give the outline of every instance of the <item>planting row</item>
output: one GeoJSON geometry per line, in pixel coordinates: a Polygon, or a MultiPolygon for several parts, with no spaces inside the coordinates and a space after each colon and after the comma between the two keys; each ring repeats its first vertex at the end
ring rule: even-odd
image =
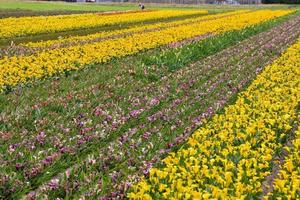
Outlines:
{"type": "Polygon", "coordinates": [[[205,10],[201,10],[199,11],[157,11],[139,12],[108,15],[104,16],[100,14],[78,14],[70,15],[48,16],[31,17],[11,18],[0,19],[0,27],[1,25],[0,36],[2,38],[8,38],[20,36],[25,36],[46,33],[58,32],[63,31],[70,30],[103,26],[110,25],[121,25],[125,23],[142,22],[142,21],[151,20],[174,17],[183,16],[189,16],[209,13],[205,10]]]}
{"type": "Polygon", "coordinates": [[[148,24],[137,26],[123,30],[105,31],[93,34],[86,35],[82,36],[72,36],[65,38],[61,38],[57,40],[53,40],[37,42],[32,42],[20,44],[20,46],[22,46],[34,48],[51,47],[51,46],[56,48],[64,45],[70,43],[71,43],[73,46],[75,42],[94,42],[100,39],[112,37],[120,35],[122,35],[118,37],[127,36],[124,34],[127,34],[145,31],[150,31],[154,29],[159,29],[177,26],[193,23],[200,22],[198,21],[210,20],[218,18],[224,17],[241,13],[250,12],[246,10],[242,10],[240,11],[236,11],[218,14],[201,16],[180,20],[168,22],[164,22],[152,24],[148,24]]]}
{"type": "Polygon", "coordinates": [[[138,33],[146,32],[165,29],[166,28],[184,25],[206,20],[210,20],[224,17],[241,13],[249,12],[250,11],[241,11],[229,12],[225,13],[212,15],[208,15],[190,18],[181,20],[177,20],[169,22],[159,22],[152,24],[138,25],[138,26],[121,29],[106,31],[101,31],[97,33],[80,36],[69,36],[65,38],[61,38],[52,40],[33,42],[22,43],[18,45],[12,45],[1,50],[0,51],[0,59],[5,56],[24,55],[29,55],[35,52],[39,51],[59,48],[89,43],[102,41],[108,39],[119,38],[138,33]]]}
{"type": "Polygon", "coordinates": [[[102,41],[80,45],[46,51],[38,52],[28,56],[19,56],[5,57],[0,60],[1,69],[0,70],[0,86],[2,90],[18,84],[27,82],[60,73],[79,69],[89,64],[93,64],[97,63],[106,62],[113,58],[120,57],[136,53],[142,50],[154,48],[158,46],[163,45],[201,35],[212,33],[216,34],[228,31],[237,30],[269,20],[278,17],[292,13],[294,11],[282,10],[272,11],[267,9],[248,13],[242,13],[217,19],[179,26],[149,32],[133,34],[122,38],[110,39],[102,41]]]}
{"type": "MultiPolygon", "coordinates": [[[[139,85],[128,91],[122,90],[114,94],[101,95],[97,97],[91,94],[87,96],[76,93],[70,95],[71,99],[64,103],[64,99],[58,99],[54,102],[58,105],[67,103],[66,111],[74,115],[64,119],[60,118],[56,120],[50,116],[43,117],[40,126],[48,127],[47,122],[53,128],[38,133],[27,139],[28,132],[11,140],[20,142],[10,146],[12,151],[11,156],[15,158],[11,163],[7,162],[6,174],[11,176],[7,183],[12,186],[15,181],[27,191],[23,176],[33,185],[26,187],[41,187],[29,195],[46,195],[50,198],[55,197],[69,197],[80,196],[93,197],[101,195],[121,196],[130,182],[135,181],[138,176],[147,172],[148,168],[173,147],[183,142],[192,130],[201,123],[203,119],[210,116],[224,105],[229,98],[251,80],[261,70],[261,66],[280,53],[286,44],[290,44],[299,33],[299,19],[295,19],[260,35],[254,37],[233,48],[228,49],[202,62],[197,63],[164,77],[158,83],[143,86],[139,85]],[[67,170],[62,175],[55,177],[60,171],[67,170]],[[78,112],[78,101],[82,102],[82,106],[78,112]],[[17,156],[21,154],[35,156],[25,157],[17,156]],[[43,185],[50,177],[54,177],[51,181],[43,185]],[[230,60],[231,54],[236,55],[230,60]],[[18,167],[17,174],[13,175],[16,171],[18,167]]],[[[41,106],[38,110],[44,110],[41,106]]],[[[10,192],[11,188],[5,190],[10,192]]]]}
{"type": "MultiPolygon", "coordinates": [[[[201,199],[222,198],[260,198],[262,194],[262,183],[271,172],[272,159],[284,146],[298,117],[297,109],[300,101],[300,61],[300,39],[296,44],[292,46],[278,59],[264,70],[249,87],[246,91],[240,93],[235,104],[227,107],[224,113],[215,116],[201,128],[193,133],[185,146],[175,153],[171,153],[164,160],[160,167],[151,169],[148,178],[144,178],[133,187],[133,191],[128,195],[132,199],[153,199],[170,198],[179,199],[183,198],[190,199],[197,198],[201,199]]],[[[289,182],[285,185],[281,185],[280,180],[275,181],[277,188],[283,187],[283,193],[274,192],[281,197],[285,197],[288,192],[295,197],[299,178],[296,170],[291,178],[294,182],[289,182]]],[[[288,158],[287,165],[290,171],[293,167],[288,158]]],[[[280,174],[287,182],[289,176],[284,176],[283,169],[280,174]]]]}
{"type": "Polygon", "coordinates": [[[299,129],[295,132],[295,136],[293,138],[291,146],[287,146],[285,149],[288,153],[287,157],[285,159],[283,164],[280,169],[278,174],[274,181],[274,188],[272,192],[268,193],[266,198],[271,199],[277,199],[284,196],[288,199],[299,199],[300,197],[300,159],[299,155],[300,149],[300,129],[299,129]]]}

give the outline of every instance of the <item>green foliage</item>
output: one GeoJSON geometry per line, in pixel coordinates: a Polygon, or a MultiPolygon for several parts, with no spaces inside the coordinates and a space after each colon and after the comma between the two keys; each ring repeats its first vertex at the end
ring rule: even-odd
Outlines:
{"type": "Polygon", "coordinates": [[[267,4],[300,4],[300,0],[262,0],[262,3],[267,4]]]}
{"type": "Polygon", "coordinates": [[[164,49],[158,52],[151,56],[142,56],[142,62],[146,65],[156,65],[160,67],[166,66],[170,71],[173,71],[184,66],[188,64],[196,61],[213,54],[232,45],[253,35],[257,34],[266,30],[278,23],[279,23],[287,18],[283,16],[283,18],[276,20],[271,21],[249,28],[243,30],[227,32],[223,34],[219,35],[215,37],[210,37],[199,42],[195,42],[187,45],[170,50],[168,49],[164,49]]]}

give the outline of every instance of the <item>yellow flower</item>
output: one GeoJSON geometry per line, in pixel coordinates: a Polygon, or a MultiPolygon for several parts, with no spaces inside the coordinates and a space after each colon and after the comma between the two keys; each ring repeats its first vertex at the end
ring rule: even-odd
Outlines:
{"type": "MultiPolygon", "coordinates": [[[[6,86],[12,86],[29,81],[40,78],[51,76],[55,74],[71,70],[77,70],[84,67],[89,64],[106,62],[115,57],[121,57],[133,54],[143,50],[154,48],[163,45],[193,37],[210,33],[219,34],[226,31],[237,30],[281,16],[291,13],[293,11],[279,10],[260,10],[253,12],[243,12],[236,14],[210,20],[198,21],[194,23],[189,23],[178,26],[169,27],[162,29],[149,32],[136,33],[125,37],[117,38],[113,38],[102,41],[67,47],[38,52],[27,56],[21,56],[5,57],[0,60],[0,92],[6,86]]],[[[166,16],[183,13],[184,16],[193,11],[157,11],[154,18],[162,15],[166,16]]],[[[134,14],[128,14],[133,17],[126,18],[124,13],[121,18],[107,23],[115,23],[119,20],[141,20],[134,14]]],[[[76,22],[74,26],[65,24],[58,20],[62,27],[66,27],[71,28],[75,26],[82,26],[76,22]]],[[[18,29],[18,25],[11,27],[17,32],[24,29],[18,29]]],[[[0,37],[2,31],[7,29],[2,29],[1,22],[4,23],[0,18],[0,37]]],[[[236,119],[235,125],[239,128],[239,119],[236,119]]],[[[145,17],[149,17],[150,14],[145,14],[145,17]]],[[[53,28],[60,28],[55,25],[53,28]]],[[[82,17],[86,19],[87,15],[82,17]]],[[[32,23],[30,20],[30,27],[32,23]]]]}
{"type": "Polygon", "coordinates": [[[194,11],[190,11],[170,10],[168,11],[164,10],[162,11],[142,12],[107,15],[104,17],[100,17],[99,14],[79,14],[51,16],[28,17],[14,18],[8,18],[0,19],[0,37],[2,38],[18,36],[30,35],[42,33],[48,33],[61,31],[78,29],[95,27],[100,26],[111,25],[125,23],[139,22],[147,20],[154,20],[173,17],[178,16],[183,16],[199,14],[204,14],[208,12],[206,10],[194,11]]]}
{"type": "MultiPolygon", "coordinates": [[[[262,183],[271,172],[271,163],[277,151],[283,149],[283,144],[279,142],[282,137],[290,135],[290,126],[298,119],[296,109],[299,105],[300,99],[300,38],[297,43],[288,48],[286,52],[263,71],[244,92],[240,93],[235,104],[226,108],[224,114],[218,115],[194,133],[189,140],[189,145],[185,146],[175,153],[171,153],[166,159],[166,166],[159,170],[169,173],[162,181],[172,191],[171,195],[178,197],[187,192],[195,199],[214,199],[244,199],[249,197],[256,198],[261,198],[262,188],[262,183]],[[195,149],[193,156],[187,156],[191,148],[195,149]],[[251,102],[251,106],[245,103],[245,99],[251,102]],[[253,145],[253,140],[259,144],[253,145]],[[170,169],[181,169],[179,170],[168,170],[170,169]],[[228,129],[229,124],[233,125],[228,129]],[[257,113],[255,115],[249,113],[257,113]],[[181,163],[189,163],[184,165],[181,163]]],[[[285,159],[274,182],[274,191],[266,195],[270,199],[300,199],[300,127],[295,133],[295,139],[289,148],[288,155],[285,159]]],[[[156,183],[148,179],[149,184],[156,186],[156,183]]]]}

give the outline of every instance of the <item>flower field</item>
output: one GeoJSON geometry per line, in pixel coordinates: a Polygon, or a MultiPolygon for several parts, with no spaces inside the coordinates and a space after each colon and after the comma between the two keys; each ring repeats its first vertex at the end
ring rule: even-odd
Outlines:
{"type": "Polygon", "coordinates": [[[94,13],[65,15],[0,18],[0,199],[181,199],[300,199],[300,162],[299,158],[300,138],[300,11],[296,9],[256,9],[249,7],[245,9],[215,12],[211,10],[189,10],[129,11],[100,14],[94,13]]]}
{"type": "MultiPolygon", "coordinates": [[[[262,182],[271,172],[270,166],[272,157],[276,152],[284,147],[282,143],[288,136],[299,115],[296,110],[300,100],[299,73],[300,40],[292,46],[282,56],[271,65],[266,67],[262,73],[252,83],[245,92],[240,93],[235,104],[225,108],[224,114],[214,116],[211,121],[192,134],[186,145],[176,153],[172,153],[163,160],[165,166],[161,169],[154,168],[150,170],[149,179],[140,181],[135,188],[136,192],[128,195],[132,198],[149,199],[151,195],[160,198],[174,199],[187,198],[225,198],[229,196],[236,198],[259,198],[262,193],[262,182]]],[[[280,173],[279,178],[275,180],[275,194],[281,192],[294,200],[299,194],[299,164],[292,151],[280,173]],[[289,182],[292,178],[289,186],[285,186],[285,181],[289,182]],[[294,166],[293,160],[297,161],[294,166]]],[[[297,140],[293,149],[297,152],[297,140]]]]}
{"type": "Polygon", "coordinates": [[[240,10],[242,11],[228,12],[214,15],[210,15],[191,18],[192,19],[187,19],[161,23],[150,24],[148,25],[136,26],[132,28],[124,29],[113,31],[100,32],[95,34],[91,34],[82,36],[73,36],[66,38],[62,38],[57,40],[53,40],[37,42],[32,42],[21,44],[23,46],[36,48],[56,46],[61,46],[62,44],[78,42],[88,40],[86,41],[92,40],[92,41],[96,39],[105,38],[126,34],[134,33],[138,32],[156,30],[154,29],[173,27],[191,23],[195,23],[201,21],[219,18],[233,15],[237,13],[243,13],[248,11],[246,10],[240,10]]]}
{"type": "Polygon", "coordinates": [[[129,13],[110,15],[106,16],[105,18],[100,16],[97,14],[83,14],[73,15],[51,16],[32,17],[14,18],[5,18],[0,20],[0,26],[2,27],[0,33],[0,37],[24,36],[29,35],[67,30],[79,29],[92,27],[126,23],[131,23],[139,21],[152,20],[163,18],[168,18],[178,16],[193,15],[200,14],[204,14],[208,12],[204,10],[202,11],[156,11],[144,13],[143,12],[137,13],[129,13]],[[32,24],[37,24],[33,27],[32,24]]]}
{"type": "Polygon", "coordinates": [[[0,64],[2,67],[0,73],[0,87],[11,86],[27,81],[31,79],[42,78],[46,76],[51,76],[56,73],[80,68],[88,64],[106,62],[114,57],[119,57],[136,53],[142,50],[156,47],[160,45],[165,45],[174,42],[193,37],[210,33],[219,33],[232,30],[241,29],[247,26],[250,26],[276,17],[285,15],[293,11],[263,11],[257,11],[249,13],[240,13],[236,15],[226,17],[219,19],[207,20],[185,25],[167,28],[162,30],[156,30],[152,32],[140,33],[135,34],[125,37],[80,45],[75,45],[70,47],[55,49],[47,51],[43,51],[27,56],[7,56],[0,60],[0,64]]]}

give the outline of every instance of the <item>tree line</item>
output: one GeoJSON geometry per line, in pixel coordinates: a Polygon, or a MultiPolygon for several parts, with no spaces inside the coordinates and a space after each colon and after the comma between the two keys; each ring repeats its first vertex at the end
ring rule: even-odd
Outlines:
{"type": "Polygon", "coordinates": [[[300,0],[262,0],[262,3],[269,4],[274,4],[278,3],[279,4],[300,4],[300,0]]]}

